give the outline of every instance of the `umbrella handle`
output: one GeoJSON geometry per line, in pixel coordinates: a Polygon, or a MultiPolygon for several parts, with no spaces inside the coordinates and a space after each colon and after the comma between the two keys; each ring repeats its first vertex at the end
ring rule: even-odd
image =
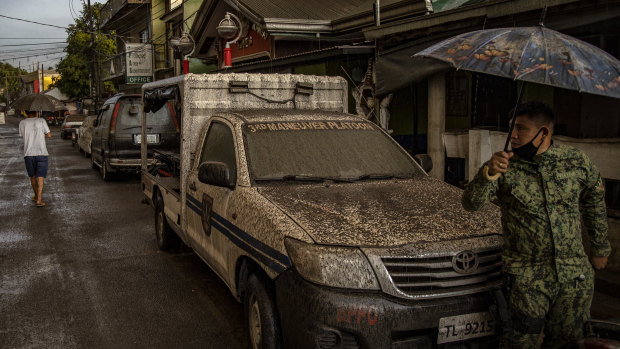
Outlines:
{"type": "Polygon", "coordinates": [[[511,135],[514,129],[516,118],[516,112],[522,98],[524,92],[525,82],[522,82],[516,103],[511,116],[509,129],[504,148],[504,152],[508,152],[508,150],[510,143],[511,135]]]}

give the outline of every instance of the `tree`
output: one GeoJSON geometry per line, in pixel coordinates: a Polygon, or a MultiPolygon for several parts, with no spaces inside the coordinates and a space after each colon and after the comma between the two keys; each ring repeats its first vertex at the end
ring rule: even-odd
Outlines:
{"type": "Polygon", "coordinates": [[[0,90],[4,91],[0,95],[0,101],[7,103],[7,97],[11,102],[15,99],[19,91],[19,76],[22,75],[27,74],[26,70],[17,68],[7,63],[0,62],[0,90]]]}
{"type": "MultiPolygon", "coordinates": [[[[61,78],[53,85],[57,87],[65,94],[72,97],[88,97],[91,95],[89,89],[90,85],[89,76],[89,61],[99,59],[103,56],[108,56],[116,53],[116,42],[110,34],[105,34],[98,29],[101,23],[101,9],[104,5],[100,3],[94,3],[91,7],[92,11],[89,14],[88,7],[84,4],[80,17],[76,18],[76,22],[68,27],[67,31],[68,35],[67,40],[68,44],[64,50],[68,54],[57,64],[57,71],[61,74],[61,78]],[[92,15],[95,37],[95,48],[94,53],[97,57],[93,56],[91,48],[91,36],[90,25],[91,15],[92,15]]],[[[106,82],[106,90],[115,88],[111,83],[106,82]]]]}

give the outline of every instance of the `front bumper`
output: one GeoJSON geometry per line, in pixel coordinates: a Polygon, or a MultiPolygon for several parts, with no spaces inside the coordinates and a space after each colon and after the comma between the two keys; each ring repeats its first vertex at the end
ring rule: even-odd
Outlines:
{"type": "Polygon", "coordinates": [[[468,343],[449,343],[438,346],[437,341],[439,319],[443,317],[490,311],[490,307],[493,303],[493,298],[490,292],[486,292],[456,297],[410,301],[388,296],[381,292],[368,292],[337,289],[316,285],[304,280],[291,268],[276,278],[276,298],[286,347],[297,348],[435,348],[468,347],[473,343],[472,348],[496,348],[498,344],[497,335],[478,338],[468,343]]]}

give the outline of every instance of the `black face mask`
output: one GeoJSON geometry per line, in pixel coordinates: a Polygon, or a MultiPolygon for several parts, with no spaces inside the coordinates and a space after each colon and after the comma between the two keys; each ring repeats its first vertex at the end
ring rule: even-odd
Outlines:
{"type": "Polygon", "coordinates": [[[538,151],[543,142],[541,139],[541,143],[537,146],[534,146],[533,142],[543,130],[543,128],[541,128],[538,132],[532,139],[530,142],[517,148],[512,149],[513,152],[520,157],[529,161],[531,161],[538,151]]]}

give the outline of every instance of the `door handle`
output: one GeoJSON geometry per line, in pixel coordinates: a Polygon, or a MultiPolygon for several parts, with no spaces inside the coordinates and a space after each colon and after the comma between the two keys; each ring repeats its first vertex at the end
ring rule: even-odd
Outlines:
{"type": "Polygon", "coordinates": [[[197,188],[195,183],[193,182],[189,184],[189,189],[195,191],[197,188]]]}

